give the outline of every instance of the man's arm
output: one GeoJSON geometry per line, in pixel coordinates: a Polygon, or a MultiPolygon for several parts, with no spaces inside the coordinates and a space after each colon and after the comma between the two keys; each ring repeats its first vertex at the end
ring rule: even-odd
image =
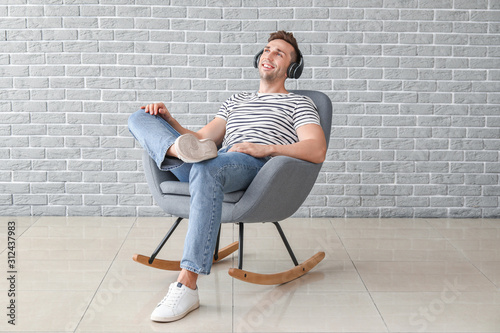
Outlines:
{"type": "Polygon", "coordinates": [[[223,119],[219,118],[215,118],[201,129],[199,131],[195,132],[185,128],[174,118],[172,116],[166,107],[163,103],[154,103],[141,107],[147,113],[154,115],[160,116],[172,126],[175,130],[181,134],[185,134],[190,133],[194,135],[199,139],[204,139],[208,138],[215,142],[217,145],[221,145],[224,135],[225,135],[226,123],[223,119]]]}
{"type": "Polygon", "coordinates": [[[297,130],[297,134],[299,138],[299,142],[288,145],[264,145],[249,143],[237,143],[228,151],[245,153],[258,158],[270,156],[280,156],[280,155],[292,157],[315,163],[321,163],[325,160],[327,148],[325,137],[321,126],[314,124],[309,124],[301,126],[297,130]]]}
{"type": "Polygon", "coordinates": [[[194,134],[200,139],[204,139],[208,138],[215,142],[217,146],[221,145],[225,134],[226,128],[226,121],[220,118],[216,117],[201,129],[194,134]]]}

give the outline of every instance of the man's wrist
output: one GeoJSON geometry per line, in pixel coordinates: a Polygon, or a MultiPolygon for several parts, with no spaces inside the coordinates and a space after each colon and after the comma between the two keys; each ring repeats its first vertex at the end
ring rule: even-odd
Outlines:
{"type": "Polygon", "coordinates": [[[268,151],[267,156],[276,156],[277,154],[277,145],[268,145],[268,151]]]}
{"type": "Polygon", "coordinates": [[[167,123],[172,124],[170,123],[174,120],[172,116],[170,115],[162,115],[163,118],[167,123]]]}

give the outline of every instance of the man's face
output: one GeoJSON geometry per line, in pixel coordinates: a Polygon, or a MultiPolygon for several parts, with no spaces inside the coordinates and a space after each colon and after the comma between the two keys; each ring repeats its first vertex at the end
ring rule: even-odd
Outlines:
{"type": "Polygon", "coordinates": [[[291,63],[292,55],[294,49],[292,45],[285,41],[280,39],[276,39],[268,43],[264,50],[259,62],[259,73],[261,78],[271,82],[278,80],[285,80],[287,76],[287,69],[291,63]]]}

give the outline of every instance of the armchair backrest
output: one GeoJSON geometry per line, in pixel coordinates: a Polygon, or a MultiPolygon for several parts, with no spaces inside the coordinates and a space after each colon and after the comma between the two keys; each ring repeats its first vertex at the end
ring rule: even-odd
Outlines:
{"type": "MultiPolygon", "coordinates": [[[[243,196],[231,212],[231,219],[222,222],[234,221],[247,222],[267,222],[280,221],[289,217],[296,212],[305,200],[313,187],[321,168],[322,164],[316,164],[284,156],[277,156],[268,161],[259,172],[245,192],[243,196]]],[[[323,129],[327,145],[328,145],[331,131],[332,105],[330,98],[322,92],[306,90],[294,90],[293,93],[304,95],[312,99],[318,110],[321,125],[323,129]]]]}
{"type": "Polygon", "coordinates": [[[331,132],[332,112],[332,104],[330,99],[327,95],[323,93],[318,91],[308,90],[291,90],[292,93],[303,95],[308,97],[312,99],[316,106],[320,117],[320,121],[324,132],[327,145],[329,144],[329,140],[331,132]]]}

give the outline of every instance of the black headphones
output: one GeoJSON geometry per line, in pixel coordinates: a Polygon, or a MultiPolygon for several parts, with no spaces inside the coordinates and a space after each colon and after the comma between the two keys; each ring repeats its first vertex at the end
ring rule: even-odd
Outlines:
{"type": "MultiPolygon", "coordinates": [[[[293,79],[297,79],[301,76],[304,66],[303,56],[302,56],[301,52],[297,50],[297,55],[299,62],[295,62],[291,63],[287,70],[287,75],[288,77],[293,79]]],[[[260,61],[260,58],[264,51],[264,49],[257,53],[254,57],[254,67],[257,68],[260,61]]]]}

